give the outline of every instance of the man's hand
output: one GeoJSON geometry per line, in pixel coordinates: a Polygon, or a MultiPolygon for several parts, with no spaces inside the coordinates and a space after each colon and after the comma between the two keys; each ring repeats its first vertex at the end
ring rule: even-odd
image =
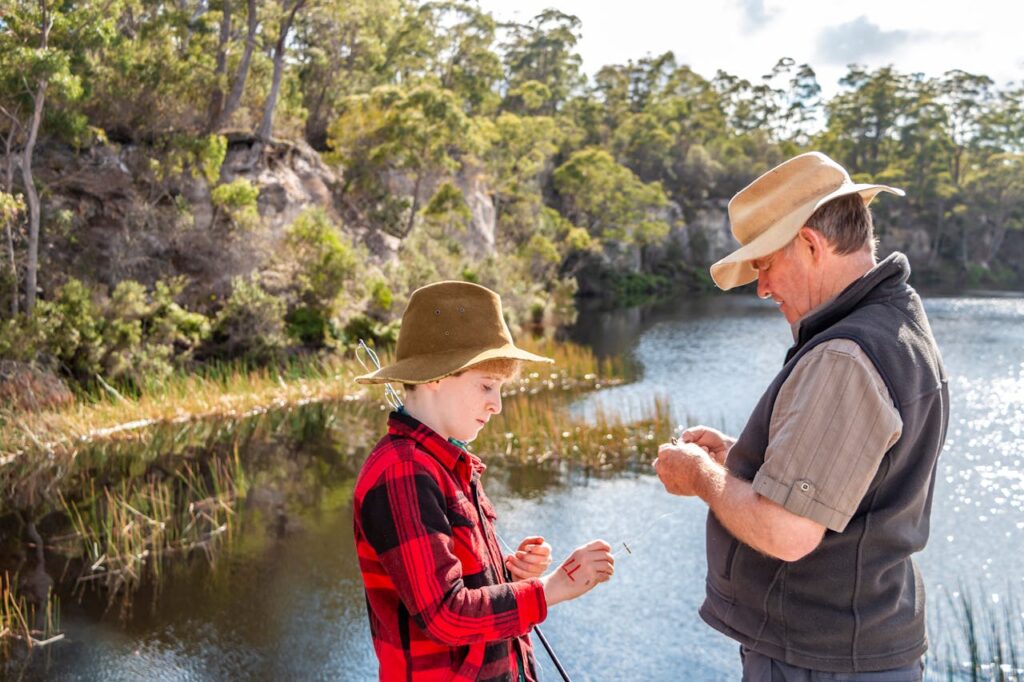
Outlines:
{"type": "Polygon", "coordinates": [[[694,426],[683,431],[681,437],[682,443],[694,443],[708,452],[717,463],[724,465],[728,453],[736,439],[726,435],[714,428],[703,426],[694,426]]]}
{"type": "Polygon", "coordinates": [[[524,539],[520,544],[516,552],[506,557],[505,563],[515,580],[524,580],[532,578],[540,578],[552,563],[551,552],[551,547],[541,536],[532,536],[524,539]]]}
{"type": "Polygon", "coordinates": [[[704,466],[713,460],[709,451],[693,443],[664,443],[659,446],[658,456],[654,463],[654,468],[666,491],[674,495],[687,496],[699,495],[704,483],[704,466]]]}
{"type": "Polygon", "coordinates": [[[549,607],[562,601],[570,600],[580,596],[592,589],[599,583],[609,580],[614,572],[614,558],[611,552],[611,546],[603,540],[595,540],[578,548],[550,574],[541,579],[544,585],[545,597],[549,607]]]}

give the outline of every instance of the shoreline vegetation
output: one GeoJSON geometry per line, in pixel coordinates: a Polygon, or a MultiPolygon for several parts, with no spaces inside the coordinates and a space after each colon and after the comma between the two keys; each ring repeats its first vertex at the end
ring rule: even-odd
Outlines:
{"type": "MultiPolygon", "coordinates": [[[[36,411],[0,408],[0,467],[14,463],[20,456],[43,452],[53,455],[72,452],[95,441],[137,438],[138,432],[151,427],[209,419],[243,419],[270,410],[297,407],[312,403],[336,401],[370,401],[380,399],[376,392],[356,384],[353,378],[369,370],[355,357],[347,354],[301,359],[282,365],[248,369],[242,365],[218,365],[198,373],[177,373],[165,379],[150,378],[134,396],[108,385],[89,394],[80,394],[68,405],[36,411]]],[[[518,345],[554,359],[553,371],[538,373],[525,370],[520,378],[505,388],[508,395],[558,388],[563,390],[613,385],[624,381],[624,364],[618,359],[598,359],[587,349],[574,343],[526,339],[518,345]]]]}

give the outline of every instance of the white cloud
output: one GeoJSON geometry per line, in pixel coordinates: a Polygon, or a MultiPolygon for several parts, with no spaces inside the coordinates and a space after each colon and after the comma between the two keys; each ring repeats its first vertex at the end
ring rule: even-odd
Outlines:
{"type": "Polygon", "coordinates": [[[826,97],[834,93],[847,66],[843,61],[827,62],[819,52],[819,35],[826,30],[859,20],[876,30],[874,50],[865,52],[855,61],[871,68],[892,64],[898,71],[936,76],[955,68],[990,76],[998,83],[1024,80],[1024,60],[1019,33],[1024,21],[1024,3],[1001,0],[974,0],[968,5],[950,0],[863,0],[856,4],[827,3],[816,0],[735,0],[731,2],[630,0],[516,0],[515,4],[496,0],[481,0],[481,6],[499,18],[525,20],[551,6],[581,18],[583,37],[580,48],[585,70],[592,75],[602,66],[672,50],[680,61],[710,79],[718,68],[751,80],[766,74],[780,57],[787,56],[814,67],[826,97]]]}

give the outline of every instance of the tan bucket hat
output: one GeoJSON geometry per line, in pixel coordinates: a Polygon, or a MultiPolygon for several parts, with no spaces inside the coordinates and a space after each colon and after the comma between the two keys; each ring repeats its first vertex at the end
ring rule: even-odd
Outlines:
{"type": "Polygon", "coordinates": [[[750,262],[768,255],[785,246],[794,238],[814,211],[829,201],[849,194],[860,193],[866,206],[882,191],[904,196],[903,190],[884,185],[854,183],[845,169],[822,152],[810,152],[794,157],[765,173],[735,195],[729,203],[728,209],[732,233],[742,246],[710,267],[712,278],[721,289],[726,290],[757,280],[757,273],[750,262]]]}
{"type": "Polygon", "coordinates": [[[467,282],[444,281],[424,286],[413,292],[402,318],[394,363],[367,374],[356,377],[357,383],[366,384],[393,382],[420,384],[436,381],[481,362],[493,359],[506,359],[552,363],[552,359],[533,354],[516,347],[503,316],[499,295],[485,287],[467,282]]]}

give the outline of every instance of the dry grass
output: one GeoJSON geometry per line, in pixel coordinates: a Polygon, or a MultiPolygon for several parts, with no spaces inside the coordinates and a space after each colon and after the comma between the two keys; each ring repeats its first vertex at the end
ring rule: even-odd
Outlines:
{"type": "MultiPolygon", "coordinates": [[[[139,432],[160,424],[180,424],[197,420],[246,417],[270,410],[319,402],[380,399],[380,389],[369,390],[354,383],[354,377],[364,372],[362,365],[351,356],[330,356],[326,358],[297,361],[283,367],[249,370],[227,366],[213,366],[198,374],[179,374],[163,381],[153,381],[143,386],[138,397],[130,399],[112,390],[103,398],[90,401],[80,399],[63,408],[37,412],[0,410],[0,469],[25,453],[44,452],[52,455],[79,450],[84,444],[102,440],[134,439],[139,432]]],[[[554,367],[536,365],[544,374],[526,375],[517,388],[524,390],[560,388],[621,381],[625,371],[620,360],[598,360],[588,348],[569,343],[527,339],[519,344],[526,349],[555,359],[554,367]]],[[[386,355],[380,359],[386,364],[391,359],[386,355]]]]}

